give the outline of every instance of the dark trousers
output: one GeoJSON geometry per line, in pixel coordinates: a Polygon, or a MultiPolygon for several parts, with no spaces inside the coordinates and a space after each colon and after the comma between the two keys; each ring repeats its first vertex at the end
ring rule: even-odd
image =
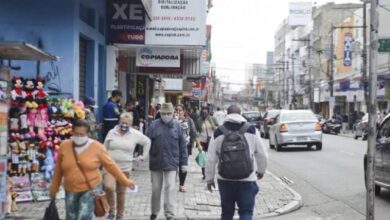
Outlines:
{"type": "Polygon", "coordinates": [[[103,126],[103,130],[102,128],[103,132],[102,135],[103,141],[103,143],[109,131],[115,127],[118,123],[118,121],[104,121],[103,126]]]}
{"type": "Polygon", "coordinates": [[[180,186],[184,186],[187,175],[187,172],[183,172],[181,169],[181,168],[180,166],[179,173],[179,180],[180,186]]]}
{"type": "Polygon", "coordinates": [[[232,181],[218,180],[218,184],[221,200],[221,205],[222,209],[221,220],[232,220],[234,215],[236,202],[239,209],[240,220],[252,220],[254,206],[255,204],[255,197],[259,190],[258,184],[254,181],[250,182],[240,181],[232,181]]]}

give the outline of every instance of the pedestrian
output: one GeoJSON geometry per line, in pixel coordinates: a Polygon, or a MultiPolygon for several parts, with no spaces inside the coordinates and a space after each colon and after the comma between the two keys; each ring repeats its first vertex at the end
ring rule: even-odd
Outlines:
{"type": "Polygon", "coordinates": [[[222,125],[224,120],[226,116],[225,112],[223,110],[222,111],[220,107],[217,107],[217,111],[215,112],[213,116],[216,120],[218,124],[218,125],[222,125]]]}
{"type": "Polygon", "coordinates": [[[175,182],[178,168],[180,167],[183,172],[187,172],[188,159],[186,142],[179,122],[173,118],[174,109],[172,103],[164,103],[160,109],[161,119],[154,120],[147,131],[147,135],[152,141],[150,152],[149,165],[151,172],[152,193],[151,206],[151,213],[150,220],[156,220],[160,210],[161,197],[161,193],[163,182],[165,183],[164,191],[164,207],[165,217],[169,220],[174,219],[175,215],[175,201],[176,197],[175,182]]]}
{"type": "Polygon", "coordinates": [[[123,185],[127,187],[134,188],[134,181],[126,177],[109,155],[101,143],[88,137],[89,129],[89,125],[85,120],[74,121],[72,131],[73,134],[70,140],[63,141],[58,152],[58,157],[54,172],[50,189],[50,196],[53,201],[56,197],[56,194],[59,190],[62,180],[65,188],[65,207],[67,220],[92,220],[94,209],[94,191],[102,181],[101,174],[99,168],[102,166],[110,173],[123,185]]]}
{"type": "MultiPolygon", "coordinates": [[[[110,131],[106,137],[104,145],[111,158],[115,161],[121,170],[125,175],[127,177],[131,176],[131,172],[133,167],[133,161],[145,159],[140,155],[138,156],[142,158],[133,158],[133,153],[137,145],[142,146],[145,152],[149,151],[151,142],[150,139],[137,130],[131,127],[133,119],[132,115],[129,113],[122,113],[120,117],[119,125],[110,131]]],[[[126,187],[116,180],[113,175],[104,170],[103,175],[104,190],[105,190],[110,207],[110,211],[107,219],[114,220],[112,219],[122,220],[123,216],[126,194],[126,187]]]]}
{"type": "Polygon", "coordinates": [[[234,105],[228,108],[228,114],[223,125],[218,128],[214,133],[210,143],[206,161],[206,179],[208,191],[212,192],[215,187],[214,181],[216,173],[216,167],[218,167],[218,173],[217,177],[222,209],[221,220],[232,220],[235,212],[235,204],[237,203],[240,220],[251,220],[253,215],[253,211],[255,203],[255,198],[259,188],[256,181],[262,178],[266,170],[268,154],[258,131],[254,126],[249,124],[241,115],[241,109],[234,105]],[[234,147],[235,151],[231,151],[232,147],[234,147]]]}
{"type": "Polygon", "coordinates": [[[96,140],[98,140],[98,133],[101,129],[101,125],[97,123],[95,114],[95,110],[97,109],[96,101],[91,97],[87,97],[84,99],[86,118],[85,116],[85,120],[89,123],[90,127],[90,137],[96,140]]]}
{"type": "Polygon", "coordinates": [[[113,92],[112,90],[111,96],[104,105],[103,108],[103,140],[104,140],[109,131],[115,127],[118,124],[120,113],[118,102],[119,104],[122,97],[122,92],[118,90],[114,90],[113,92]]]}
{"type": "MultiPolygon", "coordinates": [[[[176,107],[176,111],[178,116],[178,120],[180,123],[185,140],[185,143],[187,147],[187,151],[188,155],[192,155],[192,148],[195,141],[201,150],[199,140],[197,139],[198,135],[195,124],[192,119],[185,114],[185,109],[183,105],[179,105],[176,107]]],[[[184,186],[187,174],[187,172],[184,172],[180,167],[179,172],[179,184],[180,182],[179,192],[184,192],[186,191],[184,186]]]]}
{"type": "Polygon", "coordinates": [[[133,118],[133,122],[132,127],[138,129],[139,129],[140,125],[140,117],[138,112],[135,107],[135,101],[128,101],[125,105],[125,112],[130,113],[132,114],[133,118]]]}
{"type": "Polygon", "coordinates": [[[157,120],[155,119],[160,119],[161,117],[160,111],[161,107],[161,104],[157,104],[155,108],[157,110],[155,112],[156,114],[154,119],[157,120]]]}
{"type": "Polygon", "coordinates": [[[192,110],[191,114],[190,115],[191,119],[195,122],[197,122],[200,116],[199,115],[198,108],[196,107],[195,106],[192,110]]]}
{"type": "MultiPolygon", "coordinates": [[[[213,117],[209,115],[209,108],[207,107],[203,107],[199,118],[196,124],[196,127],[199,134],[199,140],[203,151],[207,152],[209,143],[214,131],[217,127],[218,126],[216,121],[213,117]]],[[[202,171],[203,179],[205,179],[205,169],[206,168],[202,167],[202,171]]]]}

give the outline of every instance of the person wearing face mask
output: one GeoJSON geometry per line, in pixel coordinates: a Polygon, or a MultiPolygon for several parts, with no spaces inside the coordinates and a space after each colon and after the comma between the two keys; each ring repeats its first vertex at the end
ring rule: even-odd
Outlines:
{"type": "Polygon", "coordinates": [[[188,156],[186,143],[180,123],[175,119],[173,117],[174,109],[172,103],[163,103],[160,110],[161,119],[154,120],[147,131],[147,135],[151,140],[152,142],[149,154],[149,166],[151,173],[152,190],[151,209],[151,214],[150,219],[153,220],[157,219],[161,206],[161,194],[163,183],[165,183],[164,191],[164,212],[166,219],[170,220],[175,218],[176,177],[179,166],[183,173],[186,172],[188,163],[188,156]]]}
{"type": "Polygon", "coordinates": [[[53,201],[55,199],[62,181],[65,189],[65,207],[67,220],[92,220],[94,209],[94,192],[102,181],[101,174],[99,169],[102,165],[105,170],[115,177],[122,185],[130,188],[134,188],[134,182],[125,175],[111,158],[101,143],[88,137],[89,129],[89,125],[85,120],[74,121],[72,131],[73,135],[70,140],[63,141],[58,152],[58,157],[54,172],[50,189],[50,196],[53,201]]]}
{"type": "MultiPolygon", "coordinates": [[[[104,145],[112,159],[115,161],[123,173],[128,177],[130,177],[133,166],[133,161],[138,159],[133,157],[133,153],[137,145],[141,146],[144,150],[144,152],[148,152],[150,148],[151,142],[149,138],[137,130],[131,127],[133,122],[133,116],[129,113],[121,113],[119,124],[109,132],[105,140],[104,145]]],[[[109,215],[107,219],[114,219],[119,220],[123,219],[126,194],[126,186],[117,181],[112,174],[104,170],[103,178],[104,187],[110,207],[109,215]]]]}
{"type": "Polygon", "coordinates": [[[107,100],[103,107],[103,131],[102,136],[103,134],[103,140],[105,139],[109,131],[115,127],[118,124],[120,112],[120,101],[122,97],[122,92],[118,90],[114,90],[113,92],[112,90],[111,98],[107,100]]]}
{"type": "MultiPolygon", "coordinates": [[[[196,127],[199,134],[199,140],[202,147],[203,151],[207,152],[209,143],[214,131],[218,126],[218,124],[215,118],[210,115],[209,108],[204,106],[201,110],[200,116],[198,120],[197,119],[196,127]]],[[[203,179],[205,179],[205,167],[201,167],[202,171],[203,179]]]]}

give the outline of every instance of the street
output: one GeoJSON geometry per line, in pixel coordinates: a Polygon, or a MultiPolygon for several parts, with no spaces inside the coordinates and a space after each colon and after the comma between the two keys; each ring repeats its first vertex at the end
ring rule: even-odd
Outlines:
{"type": "MultiPolygon", "coordinates": [[[[272,219],[365,219],[365,193],[363,163],[363,156],[366,151],[367,142],[346,137],[331,135],[323,135],[323,151],[308,150],[300,146],[296,147],[291,147],[281,152],[277,152],[273,150],[269,150],[270,158],[269,170],[280,177],[286,177],[293,182],[289,186],[302,195],[303,199],[303,207],[299,210],[290,214],[272,219]]],[[[390,195],[390,191],[383,189],[381,195],[376,197],[375,210],[375,218],[381,220],[389,219],[390,195]]]]}

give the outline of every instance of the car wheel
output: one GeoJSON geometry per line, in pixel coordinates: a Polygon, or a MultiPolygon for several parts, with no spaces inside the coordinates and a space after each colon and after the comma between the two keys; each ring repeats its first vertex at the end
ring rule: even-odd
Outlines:
{"type": "Polygon", "coordinates": [[[311,149],[313,145],[311,144],[307,144],[307,148],[310,149],[311,149]]]}
{"type": "Polygon", "coordinates": [[[276,151],[281,151],[282,150],[282,146],[280,143],[279,145],[275,136],[275,139],[276,151]]]}
{"type": "Polygon", "coordinates": [[[318,151],[322,150],[322,143],[318,143],[317,145],[316,143],[316,150],[318,151]]]}
{"type": "Polygon", "coordinates": [[[355,135],[354,139],[357,140],[358,138],[359,137],[355,135]]]}
{"type": "Polygon", "coordinates": [[[375,195],[379,196],[381,192],[381,187],[380,186],[375,184],[375,195]]]}

